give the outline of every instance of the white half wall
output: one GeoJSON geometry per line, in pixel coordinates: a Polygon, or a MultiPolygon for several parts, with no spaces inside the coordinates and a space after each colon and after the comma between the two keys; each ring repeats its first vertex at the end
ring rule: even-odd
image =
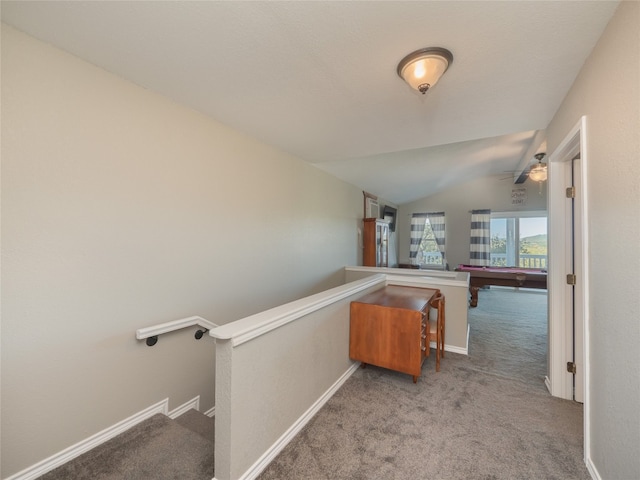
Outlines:
{"type": "Polygon", "coordinates": [[[215,476],[217,480],[254,479],[328,399],[355,369],[356,363],[349,358],[350,301],[385,286],[385,276],[378,275],[337,287],[260,313],[214,329],[210,333],[216,340],[216,401],[215,476]]]}

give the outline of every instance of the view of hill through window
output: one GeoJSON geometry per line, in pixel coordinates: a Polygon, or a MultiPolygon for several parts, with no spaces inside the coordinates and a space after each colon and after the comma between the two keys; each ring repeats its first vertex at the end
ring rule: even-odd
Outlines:
{"type": "Polygon", "coordinates": [[[491,218],[491,265],[500,266],[517,266],[531,268],[547,268],[547,217],[505,217],[505,218],[491,218]]]}

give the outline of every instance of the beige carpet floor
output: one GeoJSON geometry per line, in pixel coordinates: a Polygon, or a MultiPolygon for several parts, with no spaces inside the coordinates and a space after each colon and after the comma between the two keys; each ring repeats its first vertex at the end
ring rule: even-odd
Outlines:
{"type": "MultiPolygon", "coordinates": [[[[214,459],[213,442],[205,438],[202,433],[195,432],[162,414],[156,414],[125,432],[40,477],[40,480],[210,480],[213,476],[214,459]]],[[[201,418],[200,423],[212,423],[212,419],[196,412],[201,418]]]]}
{"type": "MultiPolygon", "coordinates": [[[[492,289],[480,292],[480,306],[469,311],[470,337],[469,356],[447,353],[439,373],[435,372],[433,354],[425,363],[421,377],[416,385],[410,376],[371,366],[357,371],[267,468],[259,475],[259,480],[332,480],[479,479],[483,480],[516,479],[540,479],[585,480],[590,478],[582,459],[582,405],[550,397],[544,385],[546,366],[546,295],[540,292],[530,293],[492,289]]],[[[193,410],[175,421],[163,415],[157,415],[95,449],[44,475],[42,480],[99,479],[209,480],[213,475],[213,420],[193,410]]]]}
{"type": "Polygon", "coordinates": [[[414,385],[410,376],[370,366],[355,373],[294,439],[259,476],[260,480],[303,479],[307,480],[476,479],[547,479],[578,480],[591,478],[583,462],[582,405],[549,396],[544,383],[546,368],[546,295],[542,292],[531,293],[493,289],[480,291],[479,307],[469,311],[470,335],[469,356],[447,353],[439,373],[435,372],[433,356],[424,364],[422,377],[414,385]]]}

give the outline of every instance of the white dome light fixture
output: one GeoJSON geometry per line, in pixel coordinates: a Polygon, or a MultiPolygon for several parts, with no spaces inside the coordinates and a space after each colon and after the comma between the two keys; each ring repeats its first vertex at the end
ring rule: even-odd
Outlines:
{"type": "Polygon", "coordinates": [[[529,178],[534,181],[538,182],[542,182],[547,180],[547,164],[541,161],[544,157],[546,153],[537,153],[534,157],[538,160],[538,164],[537,164],[530,170],[529,174],[529,178]]]}
{"type": "Polygon", "coordinates": [[[437,83],[440,78],[446,71],[453,61],[453,55],[449,50],[438,47],[431,47],[415,51],[404,57],[398,65],[397,70],[398,75],[413,88],[424,94],[437,83]]]}

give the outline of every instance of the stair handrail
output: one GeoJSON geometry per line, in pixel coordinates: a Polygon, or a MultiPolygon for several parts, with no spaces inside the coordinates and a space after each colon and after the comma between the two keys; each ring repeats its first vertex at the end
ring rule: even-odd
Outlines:
{"type": "Polygon", "coordinates": [[[146,339],[146,343],[148,346],[152,346],[156,344],[159,335],[196,325],[205,329],[204,331],[198,330],[195,335],[195,339],[200,339],[203,335],[203,334],[212,329],[218,327],[218,325],[199,316],[192,316],[181,319],[171,321],[147,327],[141,328],[136,330],[136,337],[138,340],[142,340],[146,339]]]}
{"type": "Polygon", "coordinates": [[[209,335],[219,341],[231,341],[234,348],[266,333],[312,313],[338,301],[377,285],[383,285],[386,281],[386,274],[376,274],[322,292],[275,307],[223,325],[209,332],[209,335]]]}

